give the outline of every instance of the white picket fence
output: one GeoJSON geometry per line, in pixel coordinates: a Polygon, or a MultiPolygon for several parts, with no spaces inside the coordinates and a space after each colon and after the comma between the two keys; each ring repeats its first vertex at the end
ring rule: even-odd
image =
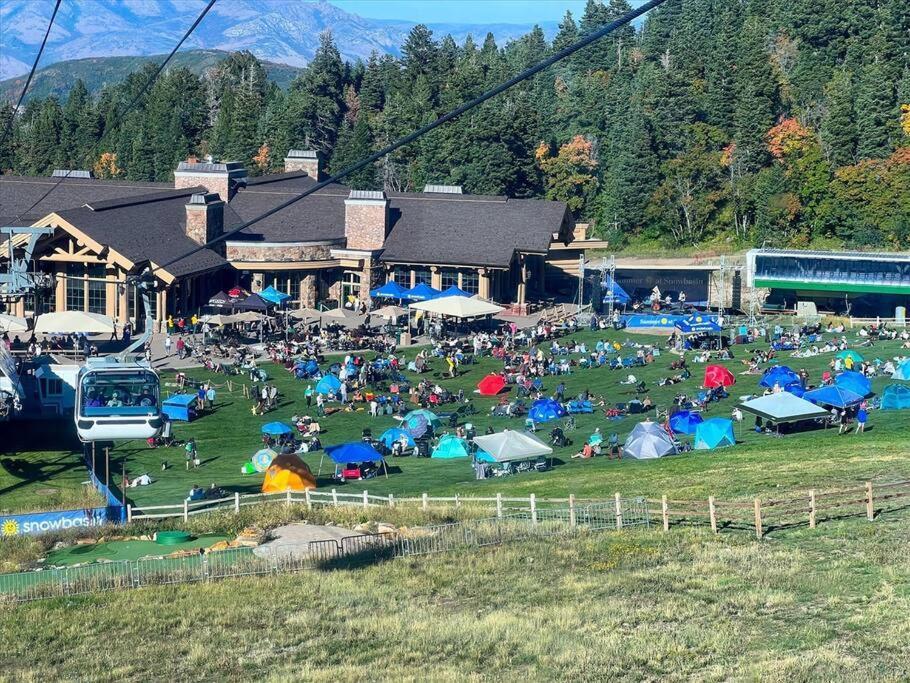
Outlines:
{"type": "Polygon", "coordinates": [[[335,488],[328,491],[308,490],[302,493],[291,491],[280,493],[241,494],[236,491],[233,496],[218,499],[191,501],[185,500],[182,504],[141,506],[127,505],[127,522],[149,519],[178,518],[188,521],[191,516],[219,510],[232,510],[238,513],[244,506],[281,503],[289,506],[297,504],[304,505],[311,509],[315,506],[329,506],[386,507],[393,508],[397,505],[418,505],[426,511],[431,506],[453,505],[457,507],[467,505],[495,507],[497,516],[501,517],[506,510],[529,510],[533,513],[539,505],[567,504],[574,507],[576,502],[598,502],[577,500],[574,495],[561,499],[538,499],[534,493],[524,497],[505,497],[501,494],[491,497],[466,497],[457,495],[450,497],[431,496],[425,493],[415,497],[395,497],[393,493],[383,496],[369,494],[367,490],[357,493],[338,492],[335,488]]]}

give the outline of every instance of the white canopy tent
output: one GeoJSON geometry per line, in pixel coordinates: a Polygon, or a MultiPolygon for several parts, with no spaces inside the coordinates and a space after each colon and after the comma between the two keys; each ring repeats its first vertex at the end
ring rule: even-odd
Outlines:
{"type": "Polygon", "coordinates": [[[479,448],[499,463],[528,459],[543,456],[548,456],[553,453],[553,449],[531,433],[508,430],[503,432],[475,437],[473,441],[479,448]]]}
{"type": "Polygon", "coordinates": [[[34,331],[39,334],[62,333],[107,334],[113,333],[115,328],[113,319],[107,315],[77,311],[63,311],[42,314],[37,318],[34,331]]]}
{"type": "Polygon", "coordinates": [[[0,332],[15,333],[20,332],[24,332],[28,330],[28,324],[27,319],[7,314],[0,314],[0,332]]]}
{"type": "Polygon", "coordinates": [[[414,303],[409,305],[409,310],[420,311],[427,313],[461,320],[486,316],[502,312],[504,308],[490,302],[475,298],[459,296],[447,296],[414,303]]]}
{"type": "Polygon", "coordinates": [[[740,409],[750,413],[775,424],[820,418],[828,416],[828,411],[809,401],[787,392],[765,395],[739,404],[740,409]]]}
{"type": "Polygon", "coordinates": [[[237,322],[237,317],[233,315],[228,315],[216,314],[214,315],[203,316],[201,319],[203,323],[206,323],[212,326],[221,326],[237,322]]]}

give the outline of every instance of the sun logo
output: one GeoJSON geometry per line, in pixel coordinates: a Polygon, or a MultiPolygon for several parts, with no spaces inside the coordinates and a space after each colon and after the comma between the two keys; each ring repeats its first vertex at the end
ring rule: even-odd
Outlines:
{"type": "Polygon", "coordinates": [[[7,536],[16,536],[19,532],[19,525],[17,521],[12,519],[8,519],[2,522],[2,527],[0,527],[0,535],[7,536]]]}

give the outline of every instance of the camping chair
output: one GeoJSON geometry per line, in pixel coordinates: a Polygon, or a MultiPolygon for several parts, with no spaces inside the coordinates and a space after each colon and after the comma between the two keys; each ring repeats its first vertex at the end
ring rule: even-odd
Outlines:
{"type": "Polygon", "coordinates": [[[569,432],[575,430],[577,426],[575,418],[573,415],[570,415],[565,418],[563,427],[565,431],[569,432]]]}

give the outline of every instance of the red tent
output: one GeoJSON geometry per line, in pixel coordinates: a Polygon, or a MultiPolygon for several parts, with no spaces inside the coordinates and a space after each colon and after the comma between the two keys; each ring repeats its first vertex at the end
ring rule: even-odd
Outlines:
{"type": "Polygon", "coordinates": [[[730,370],[722,366],[716,365],[710,365],[706,367],[703,385],[705,388],[728,387],[735,384],[735,377],[730,370]]]}
{"type": "Polygon", "coordinates": [[[492,396],[496,395],[502,391],[506,384],[505,380],[501,375],[495,374],[490,374],[482,379],[477,386],[481,395],[488,396],[492,396]]]}

